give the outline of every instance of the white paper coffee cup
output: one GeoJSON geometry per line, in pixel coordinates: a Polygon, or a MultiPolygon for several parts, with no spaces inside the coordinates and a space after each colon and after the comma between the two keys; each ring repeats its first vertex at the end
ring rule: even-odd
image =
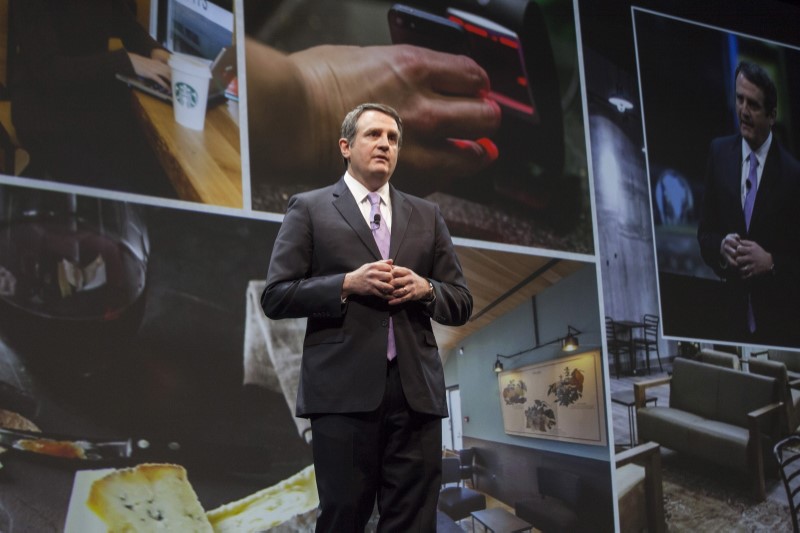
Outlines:
{"type": "Polygon", "coordinates": [[[204,126],[208,95],[209,83],[211,76],[209,61],[185,54],[173,53],[168,61],[171,69],[174,117],[176,121],[183,126],[197,130],[202,130],[204,126]]]}

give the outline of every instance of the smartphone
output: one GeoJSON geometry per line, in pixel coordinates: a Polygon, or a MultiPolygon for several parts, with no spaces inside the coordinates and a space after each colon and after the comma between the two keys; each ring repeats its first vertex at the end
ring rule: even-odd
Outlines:
{"type": "Polygon", "coordinates": [[[470,50],[470,55],[489,75],[491,86],[490,96],[500,105],[516,115],[534,122],[539,121],[530,86],[521,41],[515,32],[488,19],[465,11],[449,8],[447,12],[449,21],[457,24],[465,29],[470,50]]]}
{"type": "Polygon", "coordinates": [[[500,106],[513,115],[533,123],[539,122],[527,76],[521,42],[516,33],[485,18],[464,11],[451,8],[447,10],[447,18],[397,3],[389,10],[389,23],[392,42],[410,44],[448,53],[468,55],[486,71],[490,79],[491,89],[490,95],[500,106]]]}
{"type": "Polygon", "coordinates": [[[462,26],[443,17],[436,15],[401,4],[396,4],[389,10],[388,19],[391,38],[394,44],[411,44],[441,52],[460,55],[469,55],[469,47],[466,32],[462,26]]]}

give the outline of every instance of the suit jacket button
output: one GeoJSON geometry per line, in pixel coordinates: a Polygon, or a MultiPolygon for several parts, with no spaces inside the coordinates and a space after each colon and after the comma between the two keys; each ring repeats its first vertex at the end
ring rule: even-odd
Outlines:
{"type": "Polygon", "coordinates": [[[381,326],[384,327],[388,327],[388,323],[389,323],[388,319],[383,319],[381,322],[381,326]]]}

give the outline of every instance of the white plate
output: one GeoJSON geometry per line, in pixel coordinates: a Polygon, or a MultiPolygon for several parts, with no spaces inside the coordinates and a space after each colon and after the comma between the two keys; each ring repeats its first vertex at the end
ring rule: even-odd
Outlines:
{"type": "Polygon", "coordinates": [[[64,533],[106,533],[107,529],[105,524],[86,504],[92,484],[96,480],[113,471],[112,467],[104,469],[76,471],[64,529],[64,533]]]}

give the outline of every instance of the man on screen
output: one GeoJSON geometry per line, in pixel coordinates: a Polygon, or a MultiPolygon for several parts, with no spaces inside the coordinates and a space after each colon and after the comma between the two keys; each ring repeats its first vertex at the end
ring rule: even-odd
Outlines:
{"type": "Polygon", "coordinates": [[[380,104],[361,104],[349,113],[342,124],[339,147],[348,169],[335,184],[292,197],[273,249],[262,306],[269,318],[308,317],[295,416],[311,418],[313,456],[321,505],[316,531],[335,532],[363,531],[377,500],[380,531],[435,531],[441,472],[441,418],[447,416],[443,371],[430,321],[459,326],[467,321],[472,311],[472,300],[448,231],[436,204],[402,193],[389,184],[402,142],[402,122],[394,109],[380,104]]]}
{"type": "Polygon", "coordinates": [[[800,165],[779,143],[772,131],[777,115],[777,87],[762,67],[742,61],[735,71],[736,112],[739,124],[739,134],[715,139],[711,144],[698,237],[703,259],[726,284],[727,301],[719,302],[720,315],[712,318],[723,320],[732,337],[724,340],[783,345],[796,343],[798,336],[798,285],[800,278],[800,165]]]}

